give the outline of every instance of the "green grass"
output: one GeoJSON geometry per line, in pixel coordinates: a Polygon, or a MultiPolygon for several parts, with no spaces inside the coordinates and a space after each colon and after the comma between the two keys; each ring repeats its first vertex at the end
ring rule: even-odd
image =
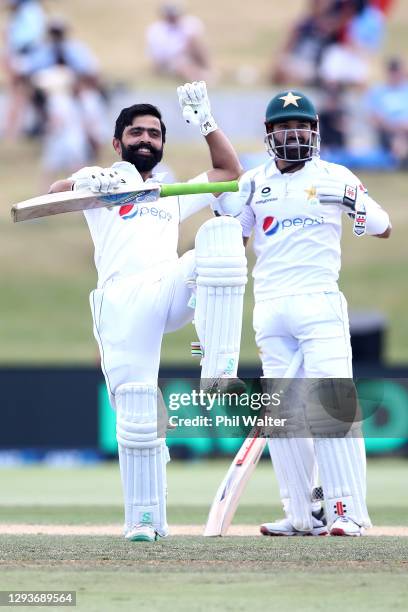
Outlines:
{"type": "MultiPolygon", "coordinates": [[[[19,468],[3,468],[0,472],[3,494],[0,506],[0,522],[9,522],[87,524],[120,523],[122,519],[122,501],[118,466],[116,462],[111,464],[77,468],[54,468],[38,466],[19,468]]],[[[169,490],[168,499],[170,523],[188,524],[205,523],[209,503],[228,466],[228,459],[215,461],[185,462],[174,461],[169,464],[168,474],[169,490]]],[[[408,525],[408,490],[406,486],[408,475],[408,462],[404,460],[385,460],[373,459],[368,462],[368,502],[374,523],[380,525],[408,525]]],[[[243,496],[235,519],[236,523],[256,524],[281,514],[277,484],[268,459],[259,464],[243,496]]]]}
{"type": "MultiPolygon", "coordinates": [[[[88,536],[2,535],[0,539],[0,590],[73,590],[77,591],[77,609],[87,611],[134,610],[162,611],[175,609],[184,611],[249,610],[327,610],[404,610],[407,596],[408,538],[386,537],[352,539],[332,538],[295,538],[228,537],[224,538],[174,537],[151,544],[132,545],[119,537],[88,536]]],[[[122,507],[118,465],[113,463],[80,468],[63,468],[40,466],[4,468],[0,470],[2,496],[0,503],[0,523],[122,524],[122,507]]],[[[210,500],[228,465],[228,460],[169,463],[169,523],[204,523],[210,500]]],[[[407,460],[390,459],[368,461],[369,504],[373,520],[378,524],[408,525],[407,460]]],[[[235,522],[253,524],[281,515],[277,486],[269,461],[261,461],[242,499],[235,522]]]]}
{"type": "Polygon", "coordinates": [[[38,590],[67,589],[77,590],[77,609],[92,612],[119,610],[145,610],[159,612],[173,610],[189,612],[266,610],[301,610],[312,611],[321,610],[350,611],[361,610],[365,611],[406,610],[407,585],[404,579],[404,570],[393,566],[378,572],[350,569],[341,571],[341,584],[338,566],[328,569],[323,566],[303,569],[300,580],[299,575],[289,564],[281,565],[266,563],[257,565],[256,571],[248,571],[245,557],[239,562],[239,568],[234,565],[225,573],[220,571],[220,564],[216,563],[212,571],[191,571],[191,562],[187,563],[190,571],[163,572],[155,563],[146,562],[141,572],[135,562],[122,562],[112,569],[105,566],[98,570],[91,569],[86,562],[80,569],[72,565],[63,569],[51,565],[48,572],[36,568],[11,571],[2,569],[0,582],[10,590],[34,588],[38,590]]]}

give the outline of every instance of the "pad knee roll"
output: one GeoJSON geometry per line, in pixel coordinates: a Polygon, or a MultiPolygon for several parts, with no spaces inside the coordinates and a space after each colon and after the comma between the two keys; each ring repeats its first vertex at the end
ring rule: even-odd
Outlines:
{"type": "Polygon", "coordinates": [[[163,440],[158,437],[158,428],[157,387],[139,383],[127,383],[119,386],[115,394],[115,401],[117,412],[116,430],[118,443],[129,448],[150,448],[161,445],[163,440]]]}

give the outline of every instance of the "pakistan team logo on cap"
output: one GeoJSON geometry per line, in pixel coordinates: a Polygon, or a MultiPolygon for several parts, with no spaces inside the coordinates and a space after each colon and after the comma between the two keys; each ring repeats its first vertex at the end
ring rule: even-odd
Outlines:
{"type": "Polygon", "coordinates": [[[300,96],[294,95],[290,90],[286,95],[279,97],[279,99],[284,101],[283,108],[284,108],[290,105],[295,105],[293,106],[299,107],[299,105],[297,101],[302,99],[302,96],[300,96]]]}

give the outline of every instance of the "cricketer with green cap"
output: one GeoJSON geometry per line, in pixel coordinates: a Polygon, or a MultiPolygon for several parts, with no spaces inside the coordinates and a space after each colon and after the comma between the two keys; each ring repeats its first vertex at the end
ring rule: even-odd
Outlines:
{"type": "MultiPolygon", "coordinates": [[[[267,104],[264,121],[266,130],[265,143],[271,160],[244,173],[240,179],[240,192],[218,198],[219,213],[238,215],[246,241],[252,233],[256,262],[253,272],[255,300],[254,327],[262,363],[264,378],[281,379],[301,352],[303,361],[295,377],[318,379],[352,379],[350,335],[346,301],[338,286],[341,257],[340,239],[343,213],[352,218],[354,235],[361,236],[365,234],[387,238],[391,229],[388,215],[369,195],[359,179],[346,167],[321,160],[318,116],[313,102],[301,91],[290,90],[277,93],[267,104]]],[[[269,439],[269,448],[279,486],[286,518],[261,525],[263,535],[325,535],[360,536],[371,524],[365,501],[365,453],[363,437],[340,435],[331,429],[333,423],[317,422],[313,411],[308,424],[311,432],[323,430],[328,437],[297,437],[293,434],[269,439]],[[323,488],[326,506],[312,500],[312,490],[319,482],[323,488]]],[[[301,421],[307,398],[293,396],[288,404],[288,421],[301,421]]]]}

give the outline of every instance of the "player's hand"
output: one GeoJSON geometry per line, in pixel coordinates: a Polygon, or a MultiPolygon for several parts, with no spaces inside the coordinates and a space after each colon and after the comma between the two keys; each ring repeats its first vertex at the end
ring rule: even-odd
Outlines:
{"type": "Polygon", "coordinates": [[[239,183],[239,192],[225,192],[220,194],[211,205],[212,209],[216,216],[226,215],[236,217],[243,211],[246,205],[250,205],[251,202],[256,189],[254,180],[249,181],[247,180],[241,180],[239,183]]]}
{"type": "Polygon", "coordinates": [[[211,113],[211,108],[205,81],[187,83],[177,88],[178,97],[183,116],[186,122],[191,124],[200,126],[201,133],[205,136],[218,128],[218,127],[211,113]]]}
{"type": "Polygon", "coordinates": [[[95,193],[108,193],[117,189],[122,184],[120,173],[116,170],[112,168],[101,168],[96,166],[84,168],[73,175],[74,183],[73,187],[74,191],[90,190],[95,193]]]}
{"type": "Polygon", "coordinates": [[[135,189],[139,188],[144,183],[143,179],[141,175],[134,165],[129,162],[122,160],[113,164],[111,169],[115,171],[119,177],[120,181],[120,185],[124,187],[128,187],[131,189],[135,189]]]}
{"type": "Polygon", "coordinates": [[[338,205],[347,212],[355,212],[358,197],[361,192],[359,185],[351,185],[340,181],[327,179],[324,183],[319,184],[316,188],[316,191],[320,204],[333,204],[338,205]]]}

